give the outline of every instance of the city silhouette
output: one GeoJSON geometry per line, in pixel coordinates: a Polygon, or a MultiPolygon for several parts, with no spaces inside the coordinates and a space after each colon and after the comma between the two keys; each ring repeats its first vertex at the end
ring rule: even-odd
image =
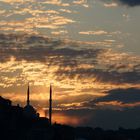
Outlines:
{"type": "Polygon", "coordinates": [[[49,118],[44,117],[40,117],[33,106],[30,103],[30,87],[28,83],[27,94],[27,99],[25,107],[20,107],[19,103],[17,106],[13,106],[11,101],[0,96],[0,139],[7,140],[139,140],[140,138],[140,128],[136,129],[125,129],[121,127],[117,130],[104,130],[101,128],[94,128],[94,129],[90,127],[74,127],[66,125],[62,125],[57,123],[52,123],[52,93],[52,85],[50,85],[50,92],[49,97],[50,95],[49,104],[49,118]]]}

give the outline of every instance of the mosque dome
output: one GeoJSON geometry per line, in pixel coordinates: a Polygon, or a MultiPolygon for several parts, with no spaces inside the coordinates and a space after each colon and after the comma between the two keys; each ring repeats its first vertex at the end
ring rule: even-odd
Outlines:
{"type": "Polygon", "coordinates": [[[32,117],[36,117],[37,115],[36,110],[32,107],[34,106],[28,105],[27,104],[24,108],[23,112],[25,117],[32,118],[32,117]]]}

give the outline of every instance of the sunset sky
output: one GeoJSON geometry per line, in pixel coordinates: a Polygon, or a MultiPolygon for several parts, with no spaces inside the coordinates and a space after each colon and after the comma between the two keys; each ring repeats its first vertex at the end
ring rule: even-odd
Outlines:
{"type": "Polygon", "coordinates": [[[48,110],[49,87],[51,82],[53,89],[53,95],[54,121],[75,125],[109,128],[115,129],[120,126],[128,128],[135,128],[140,126],[140,0],[0,0],[0,95],[4,97],[12,100],[14,105],[18,103],[23,107],[26,103],[26,94],[28,82],[30,83],[31,99],[31,103],[43,116],[44,110],[48,110]]]}

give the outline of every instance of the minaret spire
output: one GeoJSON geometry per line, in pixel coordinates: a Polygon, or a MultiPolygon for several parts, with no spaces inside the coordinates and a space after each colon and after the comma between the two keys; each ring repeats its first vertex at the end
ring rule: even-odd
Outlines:
{"type": "Polygon", "coordinates": [[[30,103],[30,94],[29,83],[28,83],[27,96],[27,105],[31,104],[30,103]]]}
{"type": "Polygon", "coordinates": [[[52,123],[52,85],[50,83],[50,93],[49,106],[49,120],[51,126],[52,123]]]}

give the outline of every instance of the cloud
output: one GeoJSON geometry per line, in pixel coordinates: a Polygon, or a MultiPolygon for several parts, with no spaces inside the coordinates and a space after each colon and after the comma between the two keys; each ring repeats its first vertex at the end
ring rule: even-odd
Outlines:
{"type": "Polygon", "coordinates": [[[76,58],[81,56],[82,54],[82,57],[87,58],[91,57],[96,58],[99,52],[100,53],[104,50],[100,49],[84,49],[86,50],[80,49],[76,49],[77,45],[73,43],[65,43],[65,41],[49,39],[49,38],[42,37],[31,35],[32,36],[24,35],[19,36],[13,35],[4,35],[2,34],[0,35],[1,39],[0,38],[1,44],[0,46],[1,50],[1,56],[0,61],[3,62],[9,61],[12,57],[17,61],[25,60],[27,61],[34,62],[38,61],[39,62],[45,62],[49,60],[50,64],[51,62],[51,58],[53,64],[57,63],[57,65],[65,66],[69,65],[75,65],[76,67],[76,58]],[[7,40],[7,39],[10,41],[9,43],[7,40]],[[66,47],[68,45],[71,47],[66,47]],[[72,61],[67,61],[68,59],[72,61]],[[56,60],[56,57],[57,58],[59,59],[56,60]],[[54,60],[55,58],[55,61],[52,60],[54,60]],[[58,62],[59,60],[59,64],[58,62]]]}
{"type": "Polygon", "coordinates": [[[140,68],[139,65],[139,57],[135,57],[122,53],[113,52],[108,49],[99,48],[92,46],[88,45],[85,46],[81,44],[65,41],[66,40],[53,39],[41,36],[34,35],[20,34],[19,35],[13,34],[0,34],[0,40],[1,44],[0,45],[1,52],[0,62],[3,63],[13,60],[16,61],[26,61],[32,63],[42,63],[49,67],[50,66],[57,66],[58,68],[54,73],[57,77],[58,81],[67,78],[72,78],[76,77],[81,80],[86,78],[92,80],[92,82],[98,82],[118,84],[126,83],[137,84],[139,83],[140,76],[139,73],[140,68]]]}
{"type": "Polygon", "coordinates": [[[79,32],[79,34],[86,35],[107,35],[108,33],[108,32],[101,30],[97,31],[83,31],[79,32]]]}
{"type": "Polygon", "coordinates": [[[139,6],[140,4],[140,0],[119,0],[120,2],[129,6],[139,6]]]}
{"type": "Polygon", "coordinates": [[[140,6],[140,0],[110,0],[112,1],[107,0],[103,0],[104,2],[111,3],[109,2],[113,3],[112,2],[125,5],[132,7],[136,6],[140,6]]]}
{"type": "MultiPolygon", "coordinates": [[[[96,127],[100,127],[104,129],[118,129],[119,127],[130,128],[139,128],[140,124],[139,120],[140,116],[140,114],[139,107],[136,107],[132,109],[126,109],[122,111],[118,110],[104,109],[75,109],[77,110],[73,109],[60,111],[56,111],[54,112],[59,114],[59,116],[65,116],[71,118],[80,118],[79,123],[76,125],[81,126],[89,126],[94,128],[96,127]]],[[[67,123],[66,121],[65,123],[67,123]]],[[[73,125],[72,123],[71,125],[73,125]]]]}
{"type": "Polygon", "coordinates": [[[117,109],[122,110],[123,108],[123,111],[126,107],[129,108],[139,106],[140,106],[140,89],[138,88],[129,88],[125,89],[113,89],[106,92],[106,95],[95,99],[89,102],[83,104],[86,106],[88,106],[94,108],[99,108],[97,107],[106,108],[110,108],[114,110],[114,109],[117,110],[117,109]]]}
{"type": "Polygon", "coordinates": [[[107,7],[117,7],[119,5],[117,3],[113,2],[111,3],[105,3],[104,6],[107,7]]]}
{"type": "Polygon", "coordinates": [[[49,85],[50,81],[54,82],[53,91],[54,91],[53,98],[53,106],[60,114],[65,115],[69,122],[71,116],[74,122],[80,117],[80,119],[76,125],[80,124],[81,125],[96,127],[97,126],[105,128],[116,128],[120,126],[129,127],[136,127],[139,125],[134,121],[138,121],[136,114],[140,105],[139,87],[140,79],[139,71],[140,73],[139,57],[124,53],[113,51],[100,46],[90,45],[74,42],[67,40],[62,40],[54,38],[51,38],[44,36],[24,34],[0,34],[0,81],[0,94],[5,97],[12,99],[14,104],[19,103],[24,106],[25,105],[26,95],[27,81],[31,81],[31,103],[37,108],[48,108],[47,101],[48,101],[49,85]],[[134,119],[132,124],[129,117],[126,120],[127,115],[134,119]]]}
{"type": "Polygon", "coordinates": [[[0,32],[6,32],[11,33],[9,32],[35,33],[48,34],[51,29],[52,30],[58,29],[62,30],[66,29],[65,26],[69,25],[67,24],[72,24],[76,22],[65,13],[70,13],[74,12],[68,9],[70,8],[68,8],[70,5],[71,4],[60,1],[52,0],[44,1],[46,0],[39,1],[39,2],[35,0],[31,1],[25,0],[27,1],[13,0],[5,0],[7,1],[2,0],[1,2],[0,0],[0,15],[1,19],[0,26],[0,32]],[[48,9],[48,4],[50,7],[49,11],[48,9]],[[48,31],[44,31],[45,28],[48,31]],[[15,7],[16,5],[16,9],[15,7]]]}
{"type": "MultiPolygon", "coordinates": [[[[24,34],[0,34],[0,76],[0,88],[1,86],[0,94],[19,102],[23,102],[23,96],[26,91],[26,87],[27,81],[30,81],[32,89],[32,100],[35,105],[42,104],[46,103],[47,96],[46,91],[50,82],[54,83],[55,93],[54,99],[56,107],[65,109],[74,108],[88,108],[89,106],[84,103],[91,99],[97,98],[105,96],[106,92],[114,88],[118,88],[139,87],[140,78],[139,71],[140,70],[139,63],[139,57],[127,54],[110,51],[110,49],[105,49],[101,47],[96,47],[93,45],[87,45],[80,43],[73,42],[66,40],[62,40],[54,38],[49,38],[44,36],[24,34]],[[70,98],[68,102],[66,98],[70,98]]],[[[108,103],[111,102],[114,104],[111,100],[109,101],[103,101],[108,103]]]]}
{"type": "Polygon", "coordinates": [[[96,100],[97,102],[112,101],[116,101],[124,103],[131,103],[140,102],[140,89],[130,88],[128,89],[115,89],[108,91],[108,95],[100,98],[96,100]]]}
{"type": "Polygon", "coordinates": [[[122,73],[115,71],[111,71],[113,72],[106,71],[102,69],[91,68],[89,69],[83,69],[67,70],[63,70],[61,69],[56,72],[56,76],[57,75],[62,78],[67,77],[67,76],[71,78],[76,76],[77,74],[78,76],[78,78],[82,80],[83,79],[86,77],[89,78],[93,79],[92,83],[97,82],[110,83],[119,84],[130,83],[134,84],[138,84],[140,81],[140,77],[139,72],[135,71],[131,72],[122,72],[122,73]]]}

